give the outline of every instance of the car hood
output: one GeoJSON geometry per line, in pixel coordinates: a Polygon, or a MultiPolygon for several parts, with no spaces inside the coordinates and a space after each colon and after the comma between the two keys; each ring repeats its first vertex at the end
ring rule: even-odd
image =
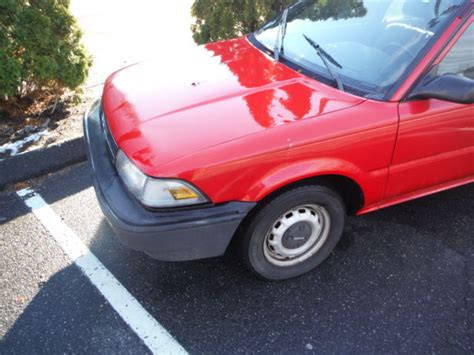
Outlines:
{"type": "Polygon", "coordinates": [[[263,134],[262,138],[275,127],[294,123],[300,120],[311,119],[360,104],[365,99],[342,92],[307,77],[274,60],[256,48],[245,38],[208,44],[184,53],[175,53],[169,48],[161,58],[122,69],[109,77],[105,83],[102,105],[111,131],[118,145],[133,162],[144,172],[152,176],[158,176],[160,165],[195,152],[252,134],[263,134]]]}

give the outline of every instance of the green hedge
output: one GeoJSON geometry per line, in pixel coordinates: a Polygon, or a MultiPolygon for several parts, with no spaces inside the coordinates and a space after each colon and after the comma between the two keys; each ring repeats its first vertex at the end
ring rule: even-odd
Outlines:
{"type": "Polygon", "coordinates": [[[9,99],[21,97],[37,97],[39,93],[60,94],[66,89],[75,90],[86,80],[91,63],[91,59],[80,42],[82,34],[69,10],[69,0],[0,0],[0,99],[9,99]]]}
{"type": "Polygon", "coordinates": [[[192,26],[193,36],[196,43],[201,44],[226,39],[232,38],[255,31],[260,26],[265,22],[272,18],[286,7],[294,2],[294,0],[195,0],[192,7],[192,15],[196,18],[195,22],[192,26]]]}
{"type": "MultiPolygon", "coordinates": [[[[192,7],[192,13],[195,18],[195,22],[192,26],[194,40],[199,44],[232,38],[255,31],[264,23],[273,18],[286,7],[297,2],[294,0],[195,0],[192,7]]],[[[310,13],[300,14],[315,21],[330,18],[339,19],[365,15],[367,11],[362,0],[322,0],[316,1],[303,0],[314,7],[310,13]]]]}

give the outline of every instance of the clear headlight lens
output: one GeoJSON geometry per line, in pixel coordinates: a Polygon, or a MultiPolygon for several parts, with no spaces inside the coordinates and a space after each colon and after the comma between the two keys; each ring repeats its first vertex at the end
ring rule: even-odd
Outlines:
{"type": "Polygon", "coordinates": [[[156,208],[164,208],[200,204],[208,202],[201,192],[189,184],[181,180],[167,179],[157,179],[151,178],[142,173],[126,156],[121,150],[117,155],[115,164],[119,175],[126,186],[133,195],[137,198],[146,206],[156,208]]]}

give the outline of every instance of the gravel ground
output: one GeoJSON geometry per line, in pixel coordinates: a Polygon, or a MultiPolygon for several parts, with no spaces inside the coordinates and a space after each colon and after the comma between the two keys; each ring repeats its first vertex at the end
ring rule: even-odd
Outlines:
{"type": "Polygon", "coordinates": [[[82,119],[84,113],[100,95],[95,90],[87,89],[81,97],[80,103],[70,103],[66,98],[58,105],[57,110],[53,113],[49,109],[19,118],[15,117],[6,119],[0,117],[0,160],[15,155],[24,153],[79,137],[83,136],[82,119]]]}

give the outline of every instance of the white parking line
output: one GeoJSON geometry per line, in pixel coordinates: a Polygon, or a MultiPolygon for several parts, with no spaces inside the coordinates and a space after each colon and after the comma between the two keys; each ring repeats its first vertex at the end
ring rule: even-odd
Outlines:
{"type": "Polygon", "coordinates": [[[68,226],[60,218],[43,199],[40,195],[28,188],[17,192],[38,219],[65,252],[89,279],[92,283],[102,294],[114,309],[154,354],[188,354],[185,350],[141,305],[107,269],[68,226]]]}

